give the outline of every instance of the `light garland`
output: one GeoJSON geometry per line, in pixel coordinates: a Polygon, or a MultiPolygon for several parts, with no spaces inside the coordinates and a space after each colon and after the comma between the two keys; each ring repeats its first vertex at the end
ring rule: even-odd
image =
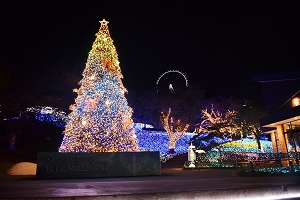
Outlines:
{"type": "Polygon", "coordinates": [[[197,133],[214,132],[219,135],[223,136],[230,137],[239,131],[240,129],[235,122],[237,118],[237,112],[234,110],[227,110],[227,111],[224,116],[221,112],[215,110],[213,105],[212,103],[210,111],[206,107],[206,109],[201,110],[202,119],[203,119],[199,125],[199,128],[196,128],[195,131],[197,133]]]}
{"type": "Polygon", "coordinates": [[[296,97],[292,99],[293,107],[300,106],[300,98],[298,97],[296,97]]]}
{"type": "Polygon", "coordinates": [[[69,119],[66,113],[62,111],[61,112],[58,108],[54,108],[49,106],[34,106],[36,107],[31,107],[27,108],[24,112],[21,112],[20,117],[20,118],[27,119],[32,119],[43,122],[51,123],[58,127],[63,128],[65,127],[65,125],[69,120],[69,119]]]}
{"type": "Polygon", "coordinates": [[[85,68],[83,72],[83,79],[79,82],[80,88],[72,90],[78,94],[74,104],[70,106],[71,113],[69,115],[70,120],[67,124],[63,133],[64,137],[58,152],[113,152],[138,151],[138,144],[133,126],[132,116],[133,110],[128,105],[127,100],[124,95],[124,91],[127,91],[121,80],[123,77],[119,64],[118,56],[116,49],[110,36],[108,26],[108,21],[103,19],[95,40],[89,53],[85,68]]]}
{"type": "Polygon", "coordinates": [[[185,133],[181,138],[177,140],[175,148],[175,153],[173,154],[169,154],[169,137],[167,132],[161,131],[154,131],[140,130],[136,129],[136,133],[138,140],[139,147],[141,151],[159,151],[163,158],[168,157],[173,157],[177,155],[183,154],[187,152],[187,148],[190,142],[191,137],[192,137],[196,134],[189,133],[185,133]]]}
{"type": "Polygon", "coordinates": [[[189,126],[189,124],[184,125],[182,121],[180,119],[174,120],[174,118],[172,117],[170,117],[171,109],[170,107],[166,113],[162,112],[161,113],[161,121],[164,128],[167,132],[169,137],[169,148],[171,152],[174,152],[176,142],[182,137],[187,130],[189,126]]]}

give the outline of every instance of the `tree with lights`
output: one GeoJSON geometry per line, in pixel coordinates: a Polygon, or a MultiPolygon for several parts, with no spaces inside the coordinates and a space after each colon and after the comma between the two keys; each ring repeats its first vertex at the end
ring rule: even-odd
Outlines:
{"type": "Polygon", "coordinates": [[[189,124],[184,125],[184,123],[179,119],[177,119],[177,120],[170,116],[171,112],[171,108],[170,107],[166,113],[162,112],[161,113],[161,118],[160,118],[164,129],[165,129],[168,134],[169,138],[169,152],[171,153],[175,153],[175,150],[174,152],[176,142],[182,137],[187,130],[189,126],[189,124]]]}
{"type": "Polygon", "coordinates": [[[213,103],[210,110],[206,109],[208,108],[201,110],[202,118],[203,119],[199,125],[199,128],[196,128],[195,131],[197,133],[201,133],[212,132],[216,135],[222,137],[228,137],[230,138],[237,133],[239,128],[236,122],[237,118],[237,111],[233,110],[227,110],[227,111],[224,116],[220,111],[214,109],[213,103]]]}
{"type": "Polygon", "coordinates": [[[127,91],[122,82],[122,76],[117,53],[108,29],[108,21],[103,19],[95,40],[89,53],[86,66],[83,72],[83,79],[79,82],[80,88],[74,90],[78,95],[74,104],[70,106],[71,113],[69,115],[69,120],[63,133],[64,137],[58,152],[131,152],[138,151],[138,146],[133,124],[132,116],[133,110],[128,105],[125,95],[127,91]]]}
{"type": "Polygon", "coordinates": [[[242,108],[239,114],[239,118],[238,122],[240,127],[240,134],[244,136],[245,137],[251,135],[256,141],[258,145],[258,149],[261,150],[263,150],[260,142],[260,138],[263,132],[262,132],[259,121],[259,117],[260,118],[266,115],[262,108],[256,106],[256,105],[253,107],[249,105],[245,105],[243,109],[242,108]]]}

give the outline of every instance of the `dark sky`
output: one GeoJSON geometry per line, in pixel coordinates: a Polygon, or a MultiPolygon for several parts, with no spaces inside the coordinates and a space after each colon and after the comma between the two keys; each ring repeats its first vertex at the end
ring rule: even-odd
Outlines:
{"type": "MultiPolygon", "coordinates": [[[[29,73],[36,69],[51,65],[63,68],[67,66],[80,73],[83,71],[87,57],[100,25],[99,21],[104,18],[109,21],[109,29],[118,53],[124,80],[124,87],[138,89],[155,89],[158,76],[168,70],[179,70],[187,76],[190,85],[200,85],[208,93],[218,95],[237,95],[242,98],[250,99],[262,96],[259,83],[252,83],[249,76],[293,70],[298,70],[300,62],[299,55],[300,42],[299,37],[300,7],[298,1],[194,1],[184,0],[180,1],[156,0],[90,1],[92,0],[77,1],[30,1],[0,0],[1,25],[0,30],[0,51],[1,67],[15,65],[29,73]]],[[[167,77],[174,82],[174,74],[167,77]]],[[[177,75],[178,82],[183,78],[177,75]]]]}

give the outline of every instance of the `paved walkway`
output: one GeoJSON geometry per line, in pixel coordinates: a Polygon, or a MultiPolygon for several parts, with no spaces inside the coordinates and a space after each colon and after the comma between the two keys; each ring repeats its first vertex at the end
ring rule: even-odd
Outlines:
{"type": "Polygon", "coordinates": [[[37,180],[34,176],[24,177],[9,177],[11,176],[2,177],[0,181],[0,198],[5,199],[30,199],[34,198],[69,199],[160,199],[251,199],[265,199],[288,198],[293,199],[300,197],[300,176],[279,176],[257,177],[242,177],[236,174],[240,169],[223,169],[183,170],[182,167],[188,155],[182,155],[168,161],[168,162],[162,165],[162,173],[160,176],[128,177],[83,179],[37,180]]]}

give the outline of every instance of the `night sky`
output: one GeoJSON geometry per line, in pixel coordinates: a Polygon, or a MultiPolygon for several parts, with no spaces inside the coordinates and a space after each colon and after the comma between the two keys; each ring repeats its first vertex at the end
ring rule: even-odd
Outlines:
{"type": "MultiPolygon", "coordinates": [[[[25,72],[31,73],[46,66],[61,68],[67,67],[72,69],[80,75],[84,69],[87,56],[100,26],[99,21],[105,18],[109,23],[110,33],[119,55],[120,65],[124,78],[123,83],[128,90],[156,90],[156,81],[161,74],[169,70],[179,70],[187,76],[190,85],[199,85],[210,95],[235,95],[247,99],[258,99],[262,97],[261,85],[250,81],[251,76],[299,69],[300,27],[300,1],[294,1],[220,1],[192,1],[186,0],[178,1],[148,0],[98,1],[40,1],[36,3],[28,1],[0,0],[0,7],[0,43],[0,52],[1,68],[16,66],[25,72]]],[[[173,74],[166,77],[170,83],[183,81],[180,75],[173,74]]]]}

